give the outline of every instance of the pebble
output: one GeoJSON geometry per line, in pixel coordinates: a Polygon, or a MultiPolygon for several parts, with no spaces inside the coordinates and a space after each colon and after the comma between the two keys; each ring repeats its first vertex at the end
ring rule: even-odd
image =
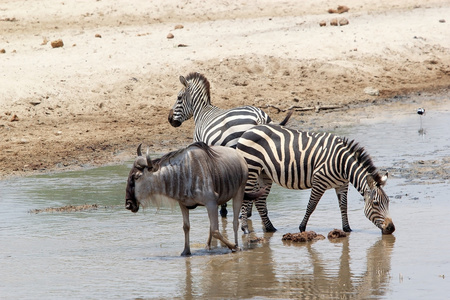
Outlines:
{"type": "Polygon", "coordinates": [[[319,23],[320,27],[326,26],[326,21],[323,20],[319,23]]]}
{"type": "Polygon", "coordinates": [[[171,33],[170,32],[167,36],[167,39],[173,39],[174,37],[175,36],[171,33]]]}
{"type": "Polygon", "coordinates": [[[51,46],[52,48],[56,48],[63,47],[64,45],[63,41],[61,40],[63,39],[57,39],[59,40],[55,40],[51,42],[51,46]]]}
{"type": "Polygon", "coordinates": [[[365,93],[371,96],[379,96],[379,90],[371,87],[367,87],[364,89],[364,93],[365,93]]]}
{"type": "Polygon", "coordinates": [[[182,29],[185,27],[183,25],[179,24],[175,26],[174,29],[182,29]]]}
{"type": "Polygon", "coordinates": [[[331,20],[330,23],[331,26],[338,26],[338,20],[335,18],[331,20]]]}
{"type": "Polygon", "coordinates": [[[349,24],[349,21],[345,18],[343,18],[339,20],[339,24],[340,26],[344,26],[349,24]]]}

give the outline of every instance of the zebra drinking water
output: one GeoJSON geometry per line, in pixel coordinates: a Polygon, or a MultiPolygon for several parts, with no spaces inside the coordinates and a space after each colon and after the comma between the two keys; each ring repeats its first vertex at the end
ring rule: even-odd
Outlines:
{"type": "MultiPolygon", "coordinates": [[[[256,126],[248,130],[242,135],[237,144],[237,148],[246,160],[249,166],[249,179],[246,190],[262,184],[270,185],[273,181],[283,187],[291,189],[312,189],[306,213],[299,227],[300,231],[305,231],[310,216],[315,209],[324,192],[328,189],[334,188],[337,195],[341,212],[343,231],[351,231],[347,215],[347,197],[349,182],[364,196],[364,211],[367,218],[380,228],[383,234],[390,234],[395,231],[395,227],[389,214],[389,199],[382,188],[387,180],[387,175],[381,176],[377,171],[370,157],[361,146],[356,143],[329,133],[321,133],[307,132],[290,129],[281,126],[268,124],[256,126]]],[[[263,196],[255,202],[264,224],[266,231],[276,231],[267,215],[266,196],[263,196]]],[[[245,199],[241,212],[241,226],[244,232],[248,232],[246,208],[249,201],[245,199]]]]}
{"type": "MultiPolygon", "coordinates": [[[[208,145],[225,146],[235,148],[239,137],[247,130],[256,125],[263,124],[267,124],[272,122],[271,118],[263,111],[259,108],[252,106],[245,106],[229,109],[222,109],[211,104],[210,89],[210,84],[204,75],[196,72],[192,72],[186,77],[180,76],[180,82],[184,85],[178,94],[177,100],[170,111],[168,119],[170,123],[173,127],[179,127],[185,121],[193,117],[195,123],[194,138],[194,142],[202,141],[208,145]]],[[[227,215],[226,204],[223,204],[220,212],[222,217],[227,215]]],[[[279,124],[283,125],[287,122],[291,114],[287,114],[289,115],[279,124]]],[[[266,189],[267,195],[270,191],[269,185],[266,189]]]]}

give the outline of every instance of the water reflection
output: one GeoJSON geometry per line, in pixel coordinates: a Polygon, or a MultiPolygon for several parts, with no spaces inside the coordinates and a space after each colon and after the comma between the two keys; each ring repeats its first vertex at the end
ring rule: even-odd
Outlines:
{"type": "MultiPolygon", "coordinates": [[[[382,236],[365,252],[365,270],[358,275],[356,270],[352,271],[352,266],[358,265],[354,269],[362,268],[359,262],[360,253],[351,246],[351,237],[340,239],[334,242],[326,240],[307,243],[292,243],[286,244],[281,248],[271,246],[271,234],[265,235],[266,242],[253,249],[234,254],[217,256],[209,256],[207,260],[202,257],[193,257],[185,259],[185,286],[180,287],[184,292],[182,298],[186,299],[203,298],[238,298],[267,297],[309,299],[326,298],[353,299],[363,299],[381,296],[386,293],[390,277],[391,257],[395,242],[394,235],[382,236]],[[299,262],[289,261],[283,258],[283,252],[290,248],[297,248],[306,256],[302,258],[298,258],[299,262]],[[329,254],[330,246],[334,249],[341,248],[340,255],[337,260],[330,260],[329,254]]],[[[289,259],[296,260],[296,256],[289,259]]]]}

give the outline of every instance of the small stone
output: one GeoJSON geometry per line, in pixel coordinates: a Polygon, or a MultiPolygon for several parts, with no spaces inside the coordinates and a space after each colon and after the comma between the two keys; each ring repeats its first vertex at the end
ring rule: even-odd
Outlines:
{"type": "Polygon", "coordinates": [[[447,21],[444,19],[440,19],[439,22],[441,23],[445,23],[447,21]]]}
{"type": "Polygon", "coordinates": [[[331,26],[338,26],[338,20],[335,18],[331,20],[330,23],[331,26]]]}
{"type": "Polygon", "coordinates": [[[349,11],[349,8],[348,7],[343,5],[339,5],[337,9],[337,13],[341,14],[349,11]]]}
{"type": "Polygon", "coordinates": [[[319,24],[320,26],[321,27],[326,26],[326,21],[322,20],[322,22],[321,20],[319,24]]]}
{"type": "Polygon", "coordinates": [[[63,47],[64,45],[63,41],[61,40],[63,39],[59,39],[51,42],[51,46],[52,48],[56,48],[63,47]]]}
{"type": "Polygon", "coordinates": [[[340,26],[344,26],[349,24],[349,21],[345,18],[343,18],[339,20],[339,24],[340,26]]]}
{"type": "Polygon", "coordinates": [[[58,131],[54,133],[56,134],[54,135],[60,136],[58,135],[62,135],[62,131],[58,131]]]}
{"type": "Polygon", "coordinates": [[[175,30],[179,29],[183,29],[185,27],[183,25],[179,24],[174,27],[175,30]]]}
{"type": "Polygon", "coordinates": [[[102,36],[101,35],[97,33],[96,35],[95,33],[95,37],[98,38],[102,38],[102,36]]]}
{"type": "Polygon", "coordinates": [[[336,229],[333,230],[328,233],[328,239],[335,239],[345,237],[347,236],[347,233],[342,230],[336,229]]]}
{"type": "Polygon", "coordinates": [[[0,53],[4,54],[5,52],[6,54],[6,50],[4,49],[0,49],[0,53]]]}
{"type": "Polygon", "coordinates": [[[367,87],[364,89],[364,93],[365,93],[371,96],[379,96],[379,90],[371,87],[367,87]]]}
{"type": "Polygon", "coordinates": [[[10,122],[15,122],[19,121],[19,117],[15,114],[11,117],[10,122]]]}
{"type": "Polygon", "coordinates": [[[173,39],[174,37],[175,36],[171,33],[170,32],[167,36],[167,39],[173,39]]]}

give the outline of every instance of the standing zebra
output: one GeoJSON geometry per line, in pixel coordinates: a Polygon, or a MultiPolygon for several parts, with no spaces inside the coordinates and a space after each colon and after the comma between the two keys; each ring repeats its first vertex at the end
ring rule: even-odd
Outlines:
{"type": "MultiPolygon", "coordinates": [[[[180,76],[180,81],[183,87],[178,94],[177,100],[170,111],[168,119],[170,123],[173,127],[178,127],[185,121],[193,117],[195,123],[194,138],[194,142],[203,142],[209,145],[224,146],[236,148],[236,144],[240,136],[247,130],[256,125],[263,124],[267,124],[272,122],[271,118],[263,111],[259,108],[252,106],[245,106],[229,109],[222,109],[211,104],[210,91],[210,84],[204,75],[196,72],[192,72],[186,77],[180,76]]],[[[227,212],[225,203],[221,209],[221,216],[225,217],[227,212]]],[[[289,114],[280,124],[284,125],[288,120],[291,114],[289,114]]],[[[266,193],[271,192],[268,186],[266,193]]]]}
{"type": "MultiPolygon", "coordinates": [[[[387,179],[387,175],[381,176],[377,171],[369,155],[355,142],[327,133],[304,132],[270,124],[255,126],[244,133],[238,141],[237,148],[245,158],[249,166],[249,178],[246,190],[260,183],[267,184],[274,182],[283,187],[291,189],[312,189],[306,213],[299,227],[301,232],[305,231],[310,216],[315,209],[324,192],[328,189],[334,188],[337,195],[341,212],[343,231],[351,231],[347,215],[347,197],[349,182],[363,195],[365,201],[364,210],[366,217],[376,225],[385,234],[390,234],[395,231],[395,227],[389,214],[389,199],[382,188],[387,179]]],[[[267,216],[266,199],[264,196],[257,200],[256,204],[266,230],[273,231],[274,227],[267,216]]],[[[246,209],[249,200],[245,200],[241,211],[242,221],[242,228],[244,232],[248,232],[246,209]]]]}

